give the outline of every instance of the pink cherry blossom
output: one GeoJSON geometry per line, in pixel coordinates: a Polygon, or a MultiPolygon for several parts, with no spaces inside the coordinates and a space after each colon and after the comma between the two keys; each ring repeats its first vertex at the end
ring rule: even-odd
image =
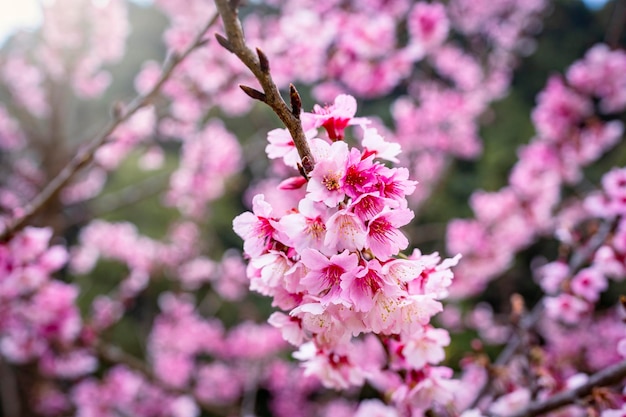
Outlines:
{"type": "Polygon", "coordinates": [[[617,74],[623,74],[623,70],[626,69],[626,54],[620,50],[611,50],[607,45],[601,44],[597,44],[587,51],[584,58],[571,66],[567,72],[567,76],[568,80],[572,85],[588,94],[592,94],[600,99],[600,107],[603,112],[608,113],[620,111],[626,104],[626,84],[623,79],[617,74]]]}
{"type": "Polygon", "coordinates": [[[327,388],[344,389],[353,386],[359,386],[364,383],[366,375],[356,362],[351,359],[353,352],[346,348],[342,349],[338,352],[326,352],[318,351],[314,344],[310,342],[302,345],[298,351],[294,353],[294,357],[305,362],[305,375],[316,375],[327,388]]]}
{"type": "Polygon", "coordinates": [[[222,405],[234,403],[240,396],[243,389],[243,375],[233,372],[233,369],[222,363],[216,362],[217,363],[206,364],[202,365],[197,371],[197,382],[194,391],[198,398],[209,403],[213,403],[222,405]]]}
{"type": "Polygon", "coordinates": [[[430,321],[431,317],[442,311],[442,304],[429,296],[415,295],[408,297],[387,297],[384,293],[379,293],[372,308],[369,313],[365,316],[364,321],[368,328],[377,333],[388,334],[401,333],[405,332],[410,333],[416,331],[430,321]]]}
{"type": "Polygon", "coordinates": [[[568,265],[563,262],[557,261],[545,265],[537,269],[536,273],[537,279],[543,290],[548,294],[553,294],[557,293],[562,283],[563,283],[570,273],[568,265]]]}
{"type": "Polygon", "coordinates": [[[379,400],[375,399],[371,399],[369,400],[365,400],[360,403],[358,409],[354,415],[354,417],[399,417],[398,411],[393,407],[386,405],[379,400]]]}
{"type": "Polygon", "coordinates": [[[43,254],[48,247],[49,242],[53,232],[50,228],[42,228],[26,227],[23,232],[19,234],[9,242],[9,248],[12,253],[12,258],[19,263],[26,263],[32,261],[43,254]]]}
{"type": "Polygon", "coordinates": [[[610,278],[617,280],[622,280],[626,275],[626,266],[621,258],[621,255],[612,248],[608,246],[604,245],[597,250],[594,256],[593,263],[594,268],[598,269],[603,274],[610,278]]]}
{"type": "Polygon", "coordinates": [[[341,303],[340,297],[341,289],[341,282],[345,277],[356,273],[358,263],[358,259],[356,255],[346,250],[329,258],[317,251],[310,249],[305,249],[302,254],[302,261],[309,271],[302,281],[302,285],[306,287],[309,292],[313,294],[320,295],[323,303],[341,303]]]}
{"type": "Polygon", "coordinates": [[[256,278],[253,282],[255,289],[265,295],[272,295],[284,285],[284,281],[286,277],[291,271],[293,266],[293,262],[289,260],[285,254],[280,251],[271,250],[255,258],[250,262],[250,267],[256,269],[258,274],[256,278]]]}
{"type": "Polygon", "coordinates": [[[514,414],[514,413],[523,409],[528,404],[531,399],[531,394],[528,389],[520,388],[501,397],[490,406],[490,411],[499,415],[505,416],[514,414]]]}
{"type": "Polygon", "coordinates": [[[589,306],[586,302],[570,294],[563,293],[555,297],[546,297],[545,302],[546,314],[553,319],[561,320],[569,324],[574,324],[578,322],[584,314],[588,312],[589,306]]]}
{"type": "MultiPolygon", "coordinates": [[[[0,243],[0,357],[32,403],[26,408],[47,415],[107,416],[112,415],[195,417],[201,414],[245,414],[267,409],[275,417],[366,415],[392,417],[437,413],[466,416],[513,413],[531,401],[542,401],[623,360],[625,331],[621,309],[595,305],[610,280],[623,280],[626,269],[626,203],[623,168],[613,168],[595,191],[597,167],[587,168],[621,140],[625,129],[616,116],[626,107],[625,52],[598,44],[567,70],[565,79],[554,75],[540,94],[532,117],[537,133],[519,152],[507,184],[499,190],[475,192],[469,199],[474,218],[451,221],[448,230],[449,259],[415,249],[407,257],[408,238],[399,228],[411,223],[417,203],[425,203],[455,158],[476,159],[482,150],[481,128],[493,115],[489,104],[508,93],[518,56],[532,52],[534,32],[549,3],[545,0],[461,0],[439,1],[381,0],[266,0],[264,13],[241,13],[247,41],[269,56],[272,76],[281,92],[291,82],[332,104],[297,113],[316,161],[312,172],[298,172],[299,156],[288,130],[278,128],[268,134],[269,179],[258,179],[266,164],[251,162],[249,172],[255,179],[243,198],[253,209],[233,220],[233,228],[243,241],[244,254],[227,250],[213,232],[212,210],[230,206],[230,197],[214,204],[225,192],[247,184],[228,180],[242,168],[243,155],[235,137],[210,115],[245,115],[254,105],[237,86],[258,85],[233,54],[223,52],[219,42],[206,42],[187,56],[181,54],[216,7],[202,0],[155,0],[169,24],[162,37],[168,49],[184,59],[170,75],[156,63],[145,64],[134,86],[145,95],[163,74],[169,77],[145,108],[115,130],[95,154],[95,165],[74,178],[33,221],[56,227],[10,230],[0,243]],[[557,260],[534,260],[545,311],[533,325],[533,362],[518,352],[493,375],[486,372],[483,355],[511,339],[512,327],[487,303],[468,310],[467,298],[447,307],[446,325],[477,335],[455,378],[452,369],[441,366],[451,335],[432,324],[450,291],[456,298],[475,294],[526,257],[517,254],[539,240],[557,238],[557,260]],[[111,170],[136,153],[142,166],[155,169],[167,153],[168,162],[180,147],[181,162],[170,180],[164,202],[178,210],[182,220],[166,225],[158,239],[140,223],[94,220],[84,225],[82,216],[98,212],[100,201],[85,201],[100,194],[111,170]],[[100,359],[120,329],[137,319],[148,336],[144,353],[126,345],[121,353],[135,369],[100,359]],[[356,117],[357,100],[373,98],[377,107],[389,104],[387,93],[397,98],[389,114],[377,121],[356,117]],[[271,298],[271,327],[240,320],[261,319],[265,309],[243,299],[247,288],[271,298]],[[297,363],[283,360],[284,339],[295,346],[297,363]],[[114,274],[92,288],[83,284],[105,269],[114,274]],[[164,290],[155,309],[141,293],[164,290]],[[22,385],[24,370],[37,372],[31,387],[22,385]],[[613,226],[595,251],[595,232],[613,226]],[[583,253],[586,263],[572,271],[568,265],[583,253]],[[350,391],[340,400],[323,387],[350,391]],[[70,206],[55,214],[57,200],[70,206]]],[[[0,143],[6,175],[0,181],[0,232],[19,220],[59,168],[47,162],[57,158],[25,143],[62,139],[90,120],[72,126],[60,117],[105,92],[112,80],[108,67],[121,59],[129,30],[125,1],[57,0],[43,4],[44,20],[38,34],[17,33],[3,49],[0,72],[12,105],[0,108],[0,143]]],[[[595,414],[619,414],[624,393],[608,386],[607,404],[585,403],[595,414]]],[[[558,415],[581,415],[588,411],[578,405],[554,411],[558,415]]],[[[214,29],[224,34],[224,18],[214,29]]]]}
{"type": "Polygon", "coordinates": [[[571,133],[570,129],[591,113],[592,109],[591,104],[588,99],[574,91],[564,84],[563,80],[558,77],[551,77],[545,89],[538,95],[538,106],[533,110],[532,117],[533,121],[540,135],[551,141],[560,141],[565,139],[571,133]]]}
{"type": "Polygon", "coordinates": [[[409,257],[410,260],[416,260],[422,269],[419,275],[408,281],[408,292],[411,294],[419,294],[423,295],[428,294],[438,299],[443,299],[447,297],[449,293],[449,288],[452,284],[454,275],[451,268],[457,266],[462,257],[460,253],[451,258],[447,258],[442,260],[437,251],[429,255],[424,255],[416,248],[409,257]]]}
{"type": "Polygon", "coordinates": [[[408,244],[408,239],[396,228],[406,225],[413,219],[414,215],[412,211],[408,209],[388,210],[384,210],[372,218],[368,223],[366,244],[375,256],[384,261],[395,255],[401,250],[407,249],[408,244]]]}
{"type": "Polygon", "coordinates": [[[412,194],[416,188],[417,182],[409,179],[409,173],[407,169],[403,167],[398,168],[381,168],[379,174],[381,196],[399,201],[403,201],[407,195],[412,194]]]}
{"type": "Polygon", "coordinates": [[[303,331],[300,318],[285,315],[285,314],[278,312],[274,312],[268,319],[268,323],[280,330],[284,339],[288,342],[295,346],[299,346],[302,345],[305,339],[305,335],[303,331]]]}
{"type": "Polygon", "coordinates": [[[368,221],[380,213],[386,207],[395,207],[399,204],[394,200],[381,197],[379,191],[369,193],[364,193],[358,196],[355,200],[350,203],[349,207],[358,217],[364,221],[368,221]]]}
{"type": "Polygon", "coordinates": [[[377,166],[372,164],[373,157],[365,157],[357,148],[352,148],[348,160],[344,178],[342,179],[343,189],[346,195],[352,198],[357,198],[362,194],[373,190],[377,182],[377,166]]]}
{"type": "Polygon", "coordinates": [[[325,128],[328,134],[330,139],[334,141],[343,139],[345,128],[352,122],[356,113],[357,103],[353,96],[345,95],[340,95],[335,98],[334,103],[323,107],[318,105],[314,106],[313,112],[316,116],[317,121],[316,126],[321,126],[325,128]]]}
{"type": "Polygon", "coordinates": [[[330,145],[326,145],[322,142],[318,141],[320,149],[319,153],[324,153],[325,155],[316,155],[316,163],[314,168],[310,174],[310,179],[307,186],[307,190],[309,197],[314,201],[321,201],[330,207],[334,207],[344,199],[345,195],[343,182],[346,171],[349,152],[346,142],[335,142],[330,145]]]}
{"type": "Polygon", "coordinates": [[[373,307],[376,295],[380,292],[384,292],[390,295],[394,292],[393,287],[386,283],[382,274],[380,263],[375,259],[370,261],[357,272],[353,274],[349,274],[344,276],[341,282],[342,295],[356,311],[367,312],[373,307]]]}
{"type": "Polygon", "coordinates": [[[426,266],[424,262],[418,258],[419,259],[394,259],[384,263],[382,271],[386,276],[388,276],[397,283],[404,284],[419,278],[426,266]]]}
{"type": "Polygon", "coordinates": [[[402,355],[406,364],[415,369],[421,369],[427,364],[439,364],[445,357],[444,347],[450,345],[450,337],[448,332],[443,329],[437,329],[430,327],[425,327],[422,332],[410,336],[408,340],[402,347],[402,355]]]}
{"type": "Polygon", "coordinates": [[[602,177],[602,185],[609,199],[615,202],[612,208],[614,213],[619,214],[624,214],[623,209],[626,204],[626,169],[622,168],[614,168],[602,177]]]}
{"type": "Polygon", "coordinates": [[[365,154],[374,153],[378,159],[379,158],[396,163],[401,162],[396,158],[401,152],[401,148],[400,144],[392,142],[388,142],[379,134],[377,129],[373,128],[366,128],[363,129],[363,137],[361,143],[365,151],[365,154]]]}
{"type": "Polygon", "coordinates": [[[272,244],[271,240],[276,233],[277,220],[272,217],[272,207],[265,201],[264,196],[260,194],[254,197],[253,202],[253,212],[246,212],[236,217],[233,221],[233,227],[236,233],[244,239],[244,251],[251,256],[258,256],[262,254],[264,250],[268,249],[272,244]]]}
{"type": "Polygon", "coordinates": [[[408,27],[412,42],[425,51],[430,51],[439,46],[446,39],[449,29],[449,21],[447,17],[445,7],[441,4],[435,3],[417,2],[408,15],[408,27]]]}
{"type": "Polygon", "coordinates": [[[337,251],[341,251],[345,249],[352,250],[361,250],[366,246],[367,234],[367,230],[363,221],[355,214],[347,210],[339,210],[327,220],[327,230],[324,245],[327,247],[337,251]]]}
{"type": "Polygon", "coordinates": [[[434,403],[441,404],[450,403],[454,397],[454,393],[458,388],[458,381],[451,379],[453,371],[449,368],[440,366],[438,367],[426,367],[419,371],[409,372],[406,377],[407,383],[397,388],[392,395],[395,401],[418,410],[430,408],[434,403]]]}
{"type": "MultiPolygon", "coordinates": [[[[300,163],[300,157],[288,129],[274,129],[268,133],[267,137],[268,143],[266,150],[267,156],[271,159],[282,158],[286,166],[297,168],[298,163],[300,163]]],[[[307,139],[315,138],[317,131],[313,129],[305,132],[307,139]]]]}
{"type": "Polygon", "coordinates": [[[98,361],[92,353],[85,349],[78,349],[58,355],[56,355],[49,351],[43,354],[39,361],[39,368],[44,375],[51,377],[56,377],[64,379],[75,379],[93,373],[98,367],[98,361]]]}
{"type": "Polygon", "coordinates": [[[602,272],[594,268],[584,268],[577,273],[572,279],[571,284],[571,289],[573,293],[582,297],[588,301],[594,303],[599,299],[600,293],[604,291],[608,286],[607,279],[602,272]]]}
{"type": "Polygon", "coordinates": [[[287,237],[285,242],[296,249],[298,252],[302,252],[305,248],[312,248],[324,253],[328,252],[324,243],[327,229],[326,223],[328,216],[328,209],[326,205],[320,203],[316,203],[308,199],[302,199],[298,207],[298,212],[287,214],[280,219],[279,223],[281,232],[287,237]]]}

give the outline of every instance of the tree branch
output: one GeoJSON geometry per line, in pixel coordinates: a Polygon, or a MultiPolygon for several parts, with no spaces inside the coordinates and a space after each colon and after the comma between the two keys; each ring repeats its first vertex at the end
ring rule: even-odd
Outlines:
{"type": "MultiPolygon", "coordinates": [[[[531,312],[523,317],[519,324],[519,331],[514,333],[507,344],[496,359],[493,365],[502,366],[508,363],[521,346],[523,340],[520,334],[530,331],[537,323],[541,317],[544,309],[543,297],[533,308],[531,312]]],[[[618,224],[618,218],[608,221],[603,222],[597,232],[582,249],[574,253],[569,263],[569,268],[570,276],[572,276],[585,265],[585,264],[605,241],[618,224]]],[[[490,391],[492,379],[490,379],[481,389],[469,408],[476,407],[480,401],[490,391]]]]}
{"type": "Polygon", "coordinates": [[[192,43],[181,54],[171,54],[164,64],[162,74],[154,86],[145,94],[136,96],[127,107],[123,109],[116,107],[111,120],[91,142],[79,149],[77,153],[61,171],[56,177],[51,180],[37,196],[15,217],[6,223],[0,233],[0,241],[6,241],[15,233],[25,227],[31,219],[57,195],[60,190],[71,181],[75,174],[88,165],[93,159],[96,152],[107,140],[117,127],[134,115],[137,111],[150,103],[173,73],[174,69],[196,49],[206,44],[205,34],[208,30],[217,20],[219,14],[215,14],[198,34],[192,43]]]}
{"type": "Polygon", "coordinates": [[[149,177],[139,182],[130,185],[118,191],[105,194],[89,200],[80,203],[81,205],[87,202],[94,202],[89,212],[79,211],[79,204],[74,207],[69,208],[67,215],[71,220],[65,223],[68,226],[74,226],[90,220],[133,205],[139,203],[164,191],[167,186],[167,177],[168,173],[159,173],[159,174],[149,177]]]}
{"type": "Polygon", "coordinates": [[[523,410],[508,416],[511,417],[532,417],[555,410],[566,405],[573,404],[579,399],[584,397],[590,394],[594,388],[616,384],[626,377],[626,360],[611,367],[602,370],[590,376],[586,383],[570,390],[561,392],[542,401],[536,401],[531,403],[523,410]]]}
{"type": "Polygon", "coordinates": [[[270,74],[270,64],[268,59],[258,47],[255,54],[246,44],[241,23],[238,18],[237,9],[227,0],[214,0],[226,31],[226,37],[216,34],[217,41],[226,49],[234,54],[248,67],[259,82],[263,90],[263,94],[247,86],[242,86],[243,91],[253,98],[265,102],[280,119],[289,131],[300,156],[305,174],[313,170],[315,162],[304,133],[300,119],[300,98],[294,86],[290,84],[290,97],[293,108],[288,108],[270,74]]]}

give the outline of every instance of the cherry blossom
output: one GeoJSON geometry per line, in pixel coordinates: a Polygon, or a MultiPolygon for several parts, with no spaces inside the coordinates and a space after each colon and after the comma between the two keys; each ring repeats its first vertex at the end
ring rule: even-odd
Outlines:
{"type": "MultiPolygon", "coordinates": [[[[244,249],[250,258],[248,273],[252,289],[275,298],[273,304],[290,311],[289,316],[277,312],[272,315],[270,323],[280,329],[286,340],[300,348],[293,356],[303,361],[305,374],[317,376],[325,386],[340,389],[363,384],[366,379],[381,378],[379,368],[366,369],[355,358],[351,345],[358,342],[353,336],[373,333],[388,336],[387,348],[393,350],[396,345],[405,347],[407,357],[397,358],[412,373],[443,361],[442,348],[450,342],[446,330],[435,330],[429,325],[431,318],[443,309],[438,298],[444,298],[452,281],[451,268],[459,259],[442,261],[437,255],[429,256],[415,250],[408,259],[398,258],[400,251],[408,248],[408,239],[398,229],[412,221],[414,214],[407,206],[406,196],[413,192],[417,182],[408,179],[408,170],[401,167],[387,167],[376,159],[385,157],[373,149],[361,150],[350,146],[337,131],[354,122],[354,100],[340,96],[332,107],[323,112],[317,108],[315,115],[324,119],[318,125],[325,128],[327,136],[309,137],[317,163],[309,175],[306,192],[296,206],[282,214],[275,213],[262,194],[253,198],[253,210],[234,218],[234,229],[244,240],[244,249]],[[422,361],[419,357],[427,350],[429,359],[422,361]],[[343,110],[345,119],[337,119],[343,110]]],[[[447,403],[451,398],[441,394],[436,387],[448,384],[443,381],[426,382],[422,391],[397,395],[400,400],[419,408],[438,398],[447,403]]],[[[447,372],[432,371],[433,378],[451,378],[447,372]]],[[[369,139],[379,134],[366,128],[365,133],[369,139]]],[[[267,148],[268,153],[273,153],[275,148],[267,148]]],[[[358,123],[368,124],[361,118],[358,123]]],[[[274,141],[272,132],[268,140],[274,141]]]]}
{"type": "MultiPolygon", "coordinates": [[[[482,153],[481,127],[493,116],[491,104],[507,94],[519,58],[532,52],[534,35],[549,4],[546,0],[452,0],[448,1],[368,0],[273,0],[249,4],[239,16],[248,46],[258,49],[254,64],[284,92],[291,82],[320,102],[309,113],[291,90],[291,113],[300,123],[314,163],[306,168],[287,128],[270,129],[265,147],[270,164],[255,160],[263,145],[237,139],[227,130],[236,115],[255,127],[259,113],[238,85],[262,89],[235,54],[237,46],[198,32],[216,11],[215,3],[198,0],[156,0],[155,5],[170,23],[161,35],[169,57],[164,66],[148,60],[134,80],[147,105],[135,112],[132,102],[112,105],[111,123],[98,143],[83,145],[72,140],[79,127],[101,121],[81,120],[83,107],[111,94],[113,67],[123,56],[130,29],[125,1],[58,0],[42,4],[44,20],[38,33],[16,35],[4,47],[0,61],[0,86],[9,99],[0,108],[0,211],[0,357],[2,377],[17,381],[23,412],[51,416],[133,415],[137,417],[272,414],[278,417],[451,415],[457,416],[508,415],[590,383],[605,370],[624,363],[626,332],[623,312],[610,293],[626,277],[626,170],[618,165],[599,178],[600,158],[621,142],[624,131],[620,113],[626,108],[625,53],[619,48],[598,43],[560,75],[551,76],[539,94],[531,117],[536,133],[519,151],[504,188],[474,191],[467,204],[474,216],[447,222],[447,257],[413,247],[420,211],[455,159],[476,160],[482,153]],[[127,162],[155,177],[169,174],[161,200],[175,219],[148,231],[141,221],[118,220],[117,206],[100,218],[99,205],[115,199],[116,192],[104,195],[118,175],[126,177],[127,162]],[[232,234],[214,226],[213,213],[236,203],[238,191],[251,210],[234,218],[232,228],[243,241],[243,252],[232,248],[232,234]],[[505,302],[474,304],[475,298],[495,279],[505,302]],[[458,364],[445,351],[457,353],[457,330],[474,338],[458,364]],[[48,196],[46,191],[66,169],[74,172],[48,196]],[[356,117],[361,108],[382,109],[378,117],[356,117]],[[527,264],[527,256],[546,243],[550,249],[527,264]],[[269,298],[265,306],[250,290],[269,298]]],[[[553,411],[553,415],[623,415],[624,387],[600,384],[586,400],[553,411]]],[[[229,35],[225,15],[210,30],[229,35]]]]}

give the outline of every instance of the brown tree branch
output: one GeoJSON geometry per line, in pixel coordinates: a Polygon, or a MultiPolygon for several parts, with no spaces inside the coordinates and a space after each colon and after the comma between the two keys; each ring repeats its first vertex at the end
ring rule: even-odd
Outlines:
{"type": "MultiPolygon", "coordinates": [[[[523,341],[520,335],[529,331],[535,327],[541,317],[544,310],[544,299],[542,298],[533,308],[531,312],[522,318],[519,324],[519,331],[514,333],[507,344],[496,359],[493,365],[502,366],[509,362],[521,346],[523,341]]],[[[618,224],[618,218],[609,221],[603,222],[597,232],[581,250],[575,252],[569,263],[570,276],[572,276],[584,266],[603,243],[618,224]]],[[[490,390],[493,381],[490,378],[487,383],[483,386],[469,408],[476,407],[480,401],[490,390]]]]}
{"type": "Polygon", "coordinates": [[[586,383],[570,390],[561,392],[544,400],[532,402],[524,409],[508,417],[532,417],[555,410],[561,407],[575,403],[578,400],[585,397],[591,393],[594,388],[608,386],[618,383],[626,377],[626,360],[602,370],[590,376],[586,383]]]}
{"type": "Polygon", "coordinates": [[[28,224],[31,219],[57,195],[60,190],[71,181],[75,174],[88,165],[92,160],[97,150],[104,144],[117,127],[134,115],[137,111],[150,103],[170,77],[177,66],[189,56],[193,51],[206,43],[205,35],[208,30],[217,20],[218,14],[214,14],[192,42],[181,54],[171,54],[163,65],[163,70],[160,77],[154,86],[145,94],[136,96],[126,108],[115,107],[112,118],[104,128],[85,146],[79,149],[77,153],[61,171],[58,175],[49,182],[44,188],[23,210],[20,214],[8,221],[0,232],[0,241],[5,241],[28,224]]]}
{"type": "Polygon", "coordinates": [[[242,86],[243,91],[253,98],[262,101],[268,105],[280,119],[289,131],[300,156],[305,175],[312,171],[315,162],[304,133],[299,116],[301,105],[300,97],[294,86],[290,84],[290,96],[292,109],[288,108],[271,76],[269,60],[261,50],[257,48],[255,53],[246,44],[241,24],[239,20],[236,5],[228,0],[214,0],[226,31],[226,37],[216,33],[217,40],[223,47],[237,56],[250,70],[259,82],[263,89],[263,93],[247,86],[242,86]]]}

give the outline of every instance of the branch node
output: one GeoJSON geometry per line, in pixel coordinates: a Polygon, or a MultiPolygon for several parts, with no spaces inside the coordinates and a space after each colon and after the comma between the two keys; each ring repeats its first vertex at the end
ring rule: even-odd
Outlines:
{"type": "MultiPolygon", "coordinates": [[[[289,88],[290,92],[290,96],[291,106],[292,107],[291,111],[294,116],[299,119],[302,108],[302,103],[301,98],[298,92],[293,84],[290,84],[289,88]]],[[[303,163],[304,165],[304,160],[303,163]]]]}
{"type": "Polygon", "coordinates": [[[267,57],[264,53],[260,48],[256,48],[256,50],[259,60],[260,69],[264,74],[268,74],[270,70],[269,61],[267,57]]]}
{"type": "Polygon", "coordinates": [[[301,176],[307,181],[309,180],[309,177],[307,173],[303,167],[300,163],[297,163],[297,168],[301,176]]]}
{"type": "Polygon", "coordinates": [[[245,93],[250,97],[257,100],[261,101],[265,103],[267,102],[267,98],[265,94],[264,93],[253,88],[245,85],[239,85],[239,86],[243,91],[245,93]]]}
{"type": "Polygon", "coordinates": [[[227,50],[232,53],[235,53],[234,48],[227,38],[216,32],[215,37],[219,44],[227,50]]]}
{"type": "MultiPolygon", "coordinates": [[[[314,163],[308,155],[302,158],[302,166],[304,170],[307,174],[313,170],[314,168],[314,163]]],[[[304,176],[308,179],[308,174],[304,176]]]]}

